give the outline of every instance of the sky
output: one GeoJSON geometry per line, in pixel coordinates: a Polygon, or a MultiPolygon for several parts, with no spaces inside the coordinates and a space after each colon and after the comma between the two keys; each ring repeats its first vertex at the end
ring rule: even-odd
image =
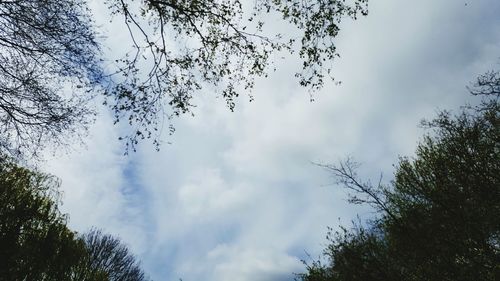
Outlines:
{"type": "MultiPolygon", "coordinates": [[[[43,164],[43,169],[59,177],[62,181],[63,211],[70,215],[69,226],[80,232],[95,226],[121,238],[142,262],[142,267],[153,280],[205,280],[210,281],[293,280],[294,274],[305,271],[301,259],[317,258],[326,244],[327,227],[349,226],[358,214],[363,219],[374,215],[369,208],[349,205],[345,191],[328,172],[312,163],[335,163],[349,156],[362,164],[358,172],[362,178],[376,180],[382,175],[385,182],[390,181],[399,156],[411,156],[424,131],[418,125],[422,118],[432,118],[440,109],[456,110],[465,103],[475,101],[465,89],[480,73],[500,67],[500,2],[495,0],[458,1],[454,0],[403,1],[399,0],[372,1],[369,5],[369,16],[354,22],[344,22],[336,45],[341,58],[336,61],[333,74],[342,84],[327,83],[311,103],[308,91],[300,87],[293,74],[299,62],[289,58],[277,63],[278,70],[265,79],[258,79],[253,93],[256,100],[250,103],[245,96],[238,101],[235,112],[230,112],[222,99],[209,94],[196,98],[195,117],[183,116],[175,121],[176,133],[164,138],[165,143],[158,152],[148,143],[143,143],[137,152],[124,156],[122,144],[117,140],[122,128],[114,126],[109,112],[102,108],[84,146],[75,146],[69,153],[56,153],[43,164]]],[[[111,43],[120,48],[120,34],[116,34],[111,43]]],[[[106,19],[106,11],[99,10],[97,21],[106,19]]]]}

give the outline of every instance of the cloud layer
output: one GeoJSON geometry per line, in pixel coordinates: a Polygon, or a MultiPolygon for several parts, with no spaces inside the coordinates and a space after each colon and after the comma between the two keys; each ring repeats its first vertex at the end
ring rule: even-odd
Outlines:
{"type": "Polygon", "coordinates": [[[400,155],[411,155],[423,131],[416,126],[423,117],[432,117],[437,109],[455,109],[471,99],[465,87],[477,74],[498,67],[500,48],[500,2],[484,0],[468,3],[453,1],[428,1],[409,2],[391,0],[370,2],[370,16],[344,26],[338,47],[341,57],[337,62],[335,75],[343,83],[338,86],[329,84],[309,103],[309,94],[298,86],[293,77],[294,61],[278,62],[278,71],[256,84],[254,102],[249,103],[242,97],[234,113],[225,108],[223,101],[208,95],[195,100],[198,106],[195,118],[185,116],[177,121],[177,133],[167,139],[174,144],[162,146],[159,153],[145,143],[138,153],[124,157],[117,139],[119,128],[112,126],[111,119],[104,110],[94,127],[86,149],[76,148],[72,154],[56,157],[46,163],[46,169],[62,179],[65,196],[63,209],[70,214],[70,225],[82,231],[94,225],[123,238],[140,257],[145,268],[155,280],[272,280],[293,280],[293,272],[303,271],[302,259],[307,258],[306,251],[316,258],[325,244],[326,227],[349,223],[356,214],[366,217],[371,215],[369,210],[347,205],[344,190],[330,184],[334,179],[310,162],[333,162],[350,155],[364,164],[360,173],[368,178],[378,178],[381,172],[388,181],[392,176],[392,166],[400,155]]]}

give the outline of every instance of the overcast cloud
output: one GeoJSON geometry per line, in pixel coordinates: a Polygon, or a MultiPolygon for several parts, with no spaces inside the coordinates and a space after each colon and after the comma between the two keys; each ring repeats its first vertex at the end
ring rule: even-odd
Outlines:
{"type": "Polygon", "coordinates": [[[288,60],[278,63],[278,70],[267,79],[259,80],[254,91],[255,101],[249,103],[245,97],[241,98],[234,113],[229,112],[223,101],[208,94],[195,100],[198,106],[195,117],[185,116],[176,121],[177,133],[164,139],[172,145],[162,145],[160,153],[148,144],[142,145],[138,153],[125,156],[117,139],[119,128],[113,126],[108,113],[103,109],[88,138],[86,148],[76,148],[70,154],[50,158],[44,169],[62,178],[63,210],[70,214],[70,225],[81,232],[94,225],[122,238],[142,260],[144,268],[154,280],[206,280],[210,281],[293,280],[293,273],[305,270],[300,260],[306,258],[305,251],[316,257],[325,245],[326,226],[348,225],[358,212],[363,218],[370,215],[369,210],[347,205],[344,190],[329,184],[334,179],[310,162],[329,163],[351,155],[362,164],[361,175],[376,178],[382,173],[387,181],[392,177],[392,166],[400,155],[411,155],[422,133],[417,124],[424,117],[432,117],[438,109],[455,109],[472,99],[465,88],[478,74],[498,67],[500,52],[500,2],[495,0],[459,1],[412,1],[388,0],[370,2],[369,17],[343,25],[337,47],[342,57],[336,62],[335,75],[342,85],[327,84],[322,91],[314,95],[316,101],[311,103],[307,91],[299,87],[292,74],[297,62],[288,60]]]}

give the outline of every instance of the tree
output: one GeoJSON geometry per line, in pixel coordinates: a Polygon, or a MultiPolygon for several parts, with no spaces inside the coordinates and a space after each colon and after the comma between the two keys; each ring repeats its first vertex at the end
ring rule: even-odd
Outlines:
{"type": "Polygon", "coordinates": [[[117,121],[124,119],[134,126],[134,131],[123,138],[129,148],[134,149],[139,140],[153,137],[153,142],[158,145],[158,121],[165,117],[169,118],[191,112],[193,96],[212,89],[224,98],[229,108],[233,110],[241,90],[251,90],[256,77],[266,76],[274,56],[282,55],[283,51],[298,54],[303,63],[303,69],[295,73],[301,85],[316,91],[323,85],[325,76],[330,76],[333,61],[338,55],[334,40],[340,30],[339,26],[343,18],[355,18],[359,15],[367,15],[367,0],[323,0],[319,1],[287,0],[259,0],[251,2],[236,0],[145,0],[139,6],[128,0],[107,0],[112,12],[122,16],[133,41],[133,51],[125,58],[117,60],[122,79],[106,91],[117,121]],[[282,21],[288,28],[279,34],[270,27],[269,18],[282,21]],[[168,103],[170,110],[165,108],[164,102],[168,103]]]}
{"type": "Polygon", "coordinates": [[[0,162],[0,265],[0,280],[70,280],[72,268],[84,253],[82,245],[76,239],[76,235],[66,227],[66,216],[60,213],[58,206],[59,195],[57,191],[58,182],[54,177],[20,167],[2,158],[0,162]]]}
{"type": "Polygon", "coordinates": [[[356,166],[351,160],[335,165],[324,165],[352,192],[349,202],[370,204],[379,214],[364,227],[358,225],[352,230],[345,229],[329,236],[330,244],[324,253],[328,264],[315,262],[308,266],[306,274],[298,275],[298,280],[498,280],[500,273],[500,109],[498,101],[500,93],[499,72],[490,72],[480,77],[470,92],[475,95],[482,95],[484,99],[479,106],[465,106],[459,115],[455,116],[448,112],[442,112],[433,121],[424,121],[423,125],[433,132],[426,135],[418,146],[414,158],[402,157],[396,169],[395,178],[390,185],[375,185],[360,180],[356,174],[356,166]]]}
{"type": "Polygon", "coordinates": [[[128,148],[133,150],[140,139],[151,138],[157,146],[163,119],[191,112],[193,106],[192,97],[206,91],[214,91],[222,96],[231,110],[235,108],[235,100],[242,90],[251,90],[256,77],[266,76],[274,58],[284,52],[297,53],[303,62],[303,69],[296,74],[302,86],[317,90],[323,85],[325,76],[330,76],[331,64],[338,55],[334,41],[339,32],[341,20],[367,14],[367,0],[325,0],[319,1],[285,0],[256,0],[253,7],[246,7],[241,0],[147,0],[136,3],[131,0],[106,0],[112,14],[123,17],[125,29],[116,31],[130,33],[132,47],[126,56],[101,64],[100,45],[96,39],[96,32],[85,0],[49,0],[15,1],[5,0],[0,3],[0,149],[14,157],[36,156],[42,146],[48,143],[59,145],[68,143],[68,137],[81,134],[91,120],[92,111],[85,103],[97,92],[103,91],[115,115],[115,123],[124,120],[132,126],[131,131],[122,138],[128,148]],[[281,33],[274,32],[264,18],[280,19],[289,27],[281,33]]]}
{"type": "Polygon", "coordinates": [[[140,267],[139,263],[124,244],[117,238],[110,235],[104,234],[99,230],[93,229],[82,235],[81,238],[85,245],[85,248],[88,254],[86,258],[81,260],[78,268],[75,272],[76,280],[88,280],[93,276],[101,276],[101,280],[118,281],[144,281],[148,280],[140,267]]]}
{"type": "Polygon", "coordinates": [[[38,155],[42,147],[49,143],[57,145],[68,143],[69,137],[81,134],[91,120],[92,110],[86,106],[86,102],[101,81],[102,77],[99,61],[99,47],[95,39],[95,33],[85,1],[75,0],[58,0],[8,1],[0,1],[0,150],[16,158],[38,155]]]}
{"type": "Polygon", "coordinates": [[[6,158],[0,158],[0,265],[0,280],[30,280],[53,281],[67,280],[76,281],[112,281],[116,280],[139,281],[146,280],[143,272],[138,263],[128,250],[118,239],[95,230],[85,234],[79,235],[67,227],[67,216],[61,213],[58,206],[60,198],[58,190],[59,182],[55,177],[21,167],[6,158]]]}

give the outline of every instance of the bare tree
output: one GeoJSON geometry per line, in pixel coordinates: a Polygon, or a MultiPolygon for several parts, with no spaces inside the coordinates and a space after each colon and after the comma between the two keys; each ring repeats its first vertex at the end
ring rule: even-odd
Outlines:
{"type": "Polygon", "coordinates": [[[57,0],[6,1],[2,0],[0,4],[0,150],[17,158],[38,155],[41,147],[49,143],[60,144],[67,142],[69,137],[77,135],[85,130],[92,112],[85,104],[101,78],[98,59],[99,51],[86,2],[78,0],[57,0]]]}
{"type": "Polygon", "coordinates": [[[351,192],[348,195],[348,202],[354,204],[365,204],[369,205],[378,211],[384,212],[393,219],[396,218],[389,208],[386,200],[386,196],[389,191],[387,187],[382,184],[382,175],[379,179],[378,183],[375,185],[370,181],[364,181],[359,178],[357,172],[356,172],[360,165],[351,158],[347,158],[347,159],[336,164],[315,164],[329,171],[336,180],[336,183],[343,186],[351,192]]]}
{"type": "Polygon", "coordinates": [[[75,272],[75,276],[73,280],[87,280],[92,279],[114,281],[143,281],[148,280],[135,257],[131,254],[126,246],[117,238],[110,235],[104,234],[99,230],[93,229],[83,235],[82,239],[85,245],[88,258],[83,261],[75,272]]]}

